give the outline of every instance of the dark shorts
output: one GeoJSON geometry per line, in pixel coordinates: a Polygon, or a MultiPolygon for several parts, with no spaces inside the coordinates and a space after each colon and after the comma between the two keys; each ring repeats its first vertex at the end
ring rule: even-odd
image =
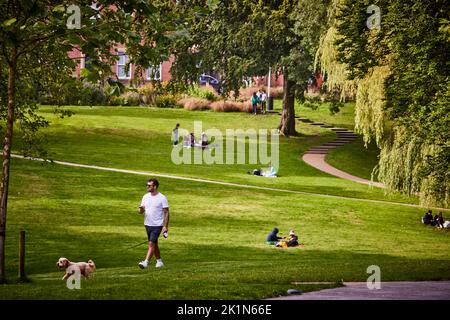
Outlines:
{"type": "Polygon", "coordinates": [[[146,233],[147,231],[148,241],[155,243],[157,243],[161,232],[163,227],[161,226],[149,226],[145,225],[146,233]]]}

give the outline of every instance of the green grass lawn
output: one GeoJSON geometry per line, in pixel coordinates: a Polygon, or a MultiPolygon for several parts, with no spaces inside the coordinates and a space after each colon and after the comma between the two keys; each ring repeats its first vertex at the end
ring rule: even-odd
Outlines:
{"type": "MultiPolygon", "coordinates": [[[[297,129],[299,136],[287,139],[280,135],[279,142],[280,166],[278,179],[262,179],[246,173],[262,165],[259,164],[208,165],[204,164],[178,165],[171,162],[171,131],[177,122],[184,128],[190,131],[194,129],[194,121],[201,121],[203,129],[216,128],[223,133],[228,129],[272,129],[277,127],[280,117],[276,114],[256,116],[240,113],[217,113],[209,111],[195,112],[178,109],[169,109],[118,107],[74,107],[68,108],[76,113],[72,118],[60,119],[52,113],[53,107],[43,107],[41,113],[52,122],[51,127],[43,131],[48,139],[47,149],[50,159],[102,166],[184,176],[286,189],[306,192],[384,200],[392,200],[411,203],[418,203],[417,198],[409,198],[398,194],[386,196],[383,190],[356,183],[346,181],[321,172],[305,164],[301,159],[303,153],[313,146],[335,139],[335,134],[329,130],[297,122],[297,129]]],[[[16,149],[20,149],[20,139],[17,139],[16,149]]]]}
{"type": "MultiPolygon", "coordinates": [[[[161,253],[166,265],[165,269],[140,270],[136,265],[145,256],[146,246],[131,247],[145,240],[142,216],[136,211],[145,190],[146,176],[69,167],[16,159],[12,160],[6,247],[8,284],[0,286],[0,299],[256,299],[286,294],[286,290],[294,288],[304,291],[317,290],[331,285],[298,285],[293,282],[319,281],[336,283],[340,281],[367,281],[367,266],[378,265],[381,269],[381,281],[450,279],[449,232],[423,226],[419,221],[425,209],[401,205],[400,202],[416,203],[418,199],[399,196],[387,196],[380,190],[333,177],[311,168],[301,161],[301,156],[310,146],[332,140],[334,133],[298,123],[299,136],[291,139],[280,138],[280,177],[274,180],[246,174],[257,165],[174,165],[170,160],[170,132],[176,122],[191,130],[194,120],[201,120],[206,128],[275,128],[279,120],[277,115],[259,116],[231,113],[193,112],[177,109],[166,110],[143,108],[71,107],[77,114],[69,119],[59,119],[51,114],[51,107],[44,107],[40,112],[52,121],[52,126],[44,131],[48,139],[47,148],[52,159],[104,166],[263,186],[356,198],[333,198],[201,183],[192,181],[160,178],[160,191],[168,197],[171,215],[169,238],[160,240],[161,253]],[[55,263],[61,255],[75,261],[95,260],[97,269],[92,280],[82,280],[81,290],[69,290],[61,279],[63,272],[57,269],[55,263]],[[284,236],[291,229],[295,229],[304,248],[279,249],[265,244],[265,237],[276,225],[284,236]],[[27,232],[26,272],[31,282],[15,284],[18,262],[18,237],[20,229],[27,232]],[[366,202],[365,198],[399,202],[395,204],[366,202]]],[[[19,150],[21,141],[17,138],[15,148],[19,150]]]]}
{"type": "Polygon", "coordinates": [[[146,239],[141,217],[136,209],[145,190],[146,177],[84,169],[13,159],[7,241],[7,269],[9,278],[13,280],[17,272],[18,232],[23,229],[27,232],[27,272],[31,283],[0,285],[0,299],[255,299],[285,294],[287,289],[314,290],[324,286],[305,286],[291,284],[300,281],[365,281],[367,267],[374,264],[380,266],[383,280],[434,280],[450,278],[450,259],[447,253],[450,248],[449,233],[421,225],[419,219],[423,210],[404,206],[368,203],[355,200],[338,200],[312,196],[281,194],[275,192],[209,185],[194,182],[160,179],[160,189],[169,199],[171,218],[169,238],[160,240],[161,252],[167,267],[159,271],[152,266],[146,270],[141,270],[136,266],[146,252],[145,246],[128,249],[146,239]],[[56,268],[55,263],[61,255],[75,261],[93,259],[98,267],[92,280],[81,282],[82,290],[68,290],[61,278],[64,273],[56,268]],[[265,244],[265,236],[277,225],[285,236],[292,227],[298,232],[304,248],[279,249],[265,244]]]}
{"type": "MultiPolygon", "coordinates": [[[[326,155],[326,161],[332,166],[356,176],[371,180],[373,170],[377,164],[379,150],[374,142],[370,143],[366,148],[361,138],[356,141],[338,148],[333,149],[326,155]]],[[[376,174],[374,177],[374,181],[378,181],[376,174]]]]}

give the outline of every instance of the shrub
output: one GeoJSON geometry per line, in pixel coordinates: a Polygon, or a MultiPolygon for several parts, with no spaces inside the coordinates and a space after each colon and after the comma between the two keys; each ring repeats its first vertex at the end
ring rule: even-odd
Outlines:
{"type": "Polygon", "coordinates": [[[122,96],[118,96],[112,95],[114,96],[110,96],[108,100],[108,105],[113,106],[121,106],[125,105],[125,102],[123,97],[122,96]]]}
{"type": "Polygon", "coordinates": [[[210,107],[213,111],[218,112],[251,112],[252,108],[251,107],[251,102],[225,101],[218,101],[210,104],[210,107]]]}
{"type": "Polygon", "coordinates": [[[137,91],[139,93],[141,101],[145,104],[149,105],[150,104],[155,104],[156,97],[157,95],[157,91],[155,87],[152,83],[148,83],[138,88],[137,91]]]}
{"type": "Polygon", "coordinates": [[[272,87],[270,91],[270,95],[275,98],[282,98],[283,96],[283,87],[272,87]]]}
{"type": "Polygon", "coordinates": [[[90,104],[93,105],[105,105],[107,102],[107,98],[102,87],[92,87],[94,88],[90,88],[90,94],[89,92],[90,98],[90,104]]]}
{"type": "Polygon", "coordinates": [[[132,106],[139,106],[140,104],[140,97],[138,93],[134,91],[128,91],[126,92],[120,96],[123,100],[122,99],[123,104],[121,105],[132,106]]]}
{"type": "MultiPolygon", "coordinates": [[[[251,87],[241,88],[239,92],[239,97],[244,99],[246,100],[251,99],[253,92],[257,92],[261,89],[265,89],[267,95],[268,91],[266,87],[267,86],[262,86],[260,87],[251,87]]],[[[276,98],[282,98],[283,96],[283,87],[271,87],[270,92],[270,96],[276,98]]]]}
{"type": "Polygon", "coordinates": [[[165,95],[160,95],[156,96],[155,100],[154,105],[155,106],[159,108],[172,108],[177,107],[178,104],[177,103],[178,96],[173,94],[163,94],[165,95]]]}
{"type": "Polygon", "coordinates": [[[194,86],[189,88],[188,93],[189,96],[208,100],[209,101],[214,102],[218,100],[219,98],[213,88],[209,86],[205,86],[201,87],[197,86],[194,86]]]}
{"type": "Polygon", "coordinates": [[[205,99],[192,97],[188,97],[178,100],[177,104],[183,107],[184,109],[189,110],[203,110],[210,109],[210,101],[209,101],[205,99]]]}

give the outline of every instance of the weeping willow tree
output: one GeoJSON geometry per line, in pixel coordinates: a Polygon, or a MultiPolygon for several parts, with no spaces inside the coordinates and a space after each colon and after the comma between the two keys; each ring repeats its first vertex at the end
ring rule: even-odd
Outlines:
{"type": "Polygon", "coordinates": [[[421,204],[450,207],[450,129],[450,96],[448,52],[450,52],[449,29],[449,15],[446,1],[437,0],[432,3],[424,0],[415,1],[411,0],[399,1],[335,0],[331,9],[333,18],[327,33],[323,36],[317,56],[322,71],[326,74],[329,88],[338,88],[344,97],[356,89],[356,101],[355,122],[356,130],[363,134],[366,144],[374,139],[380,149],[379,164],[377,168],[378,179],[387,185],[388,190],[420,195],[421,204]],[[378,5],[381,21],[380,28],[369,28],[367,22],[370,17],[368,7],[373,4],[378,5]]]}
{"type": "Polygon", "coordinates": [[[355,97],[357,86],[356,81],[347,79],[349,75],[348,68],[345,64],[338,61],[338,52],[335,43],[339,40],[339,35],[335,26],[331,26],[321,38],[319,47],[316,53],[315,59],[314,68],[320,70],[322,74],[326,76],[326,83],[328,91],[335,91],[339,92],[340,98],[342,100],[355,97]]]}
{"type": "Polygon", "coordinates": [[[389,66],[373,67],[365,77],[358,82],[356,97],[355,116],[355,130],[359,133],[363,134],[363,138],[366,145],[372,140],[374,139],[378,146],[382,146],[389,132],[389,122],[385,110],[385,100],[384,83],[390,72],[389,66]]]}

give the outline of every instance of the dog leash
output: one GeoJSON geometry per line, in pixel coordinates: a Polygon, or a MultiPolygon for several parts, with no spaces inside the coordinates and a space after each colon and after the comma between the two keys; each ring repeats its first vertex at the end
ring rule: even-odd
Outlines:
{"type": "Polygon", "coordinates": [[[148,240],[145,241],[136,245],[134,245],[130,247],[125,248],[126,250],[134,248],[142,245],[148,243],[148,240]]]}

